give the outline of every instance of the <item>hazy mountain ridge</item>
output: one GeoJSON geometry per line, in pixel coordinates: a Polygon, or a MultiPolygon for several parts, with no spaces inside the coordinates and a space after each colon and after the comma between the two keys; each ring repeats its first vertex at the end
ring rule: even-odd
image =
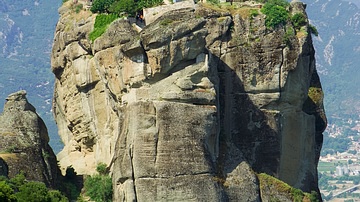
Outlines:
{"type": "Polygon", "coordinates": [[[324,85],[325,95],[325,108],[331,123],[331,117],[346,116],[350,116],[360,113],[360,92],[358,87],[360,84],[360,72],[358,71],[360,62],[360,41],[358,40],[360,33],[360,10],[355,3],[360,3],[359,1],[350,2],[344,1],[331,1],[325,0],[311,1],[305,0],[304,2],[308,3],[307,11],[312,24],[316,26],[319,32],[319,37],[314,37],[314,44],[316,51],[317,67],[324,85]]]}
{"type": "MultiPolygon", "coordinates": [[[[51,137],[51,144],[57,152],[60,150],[59,139],[57,132],[56,126],[53,120],[51,110],[51,103],[53,87],[53,77],[50,70],[50,53],[55,26],[59,16],[57,10],[62,2],[54,0],[44,1],[40,0],[34,1],[18,1],[0,0],[0,72],[0,96],[5,98],[7,94],[23,89],[27,90],[29,99],[36,107],[40,115],[44,120],[49,129],[49,133],[51,137]]],[[[0,108],[2,108],[4,103],[0,102],[0,108]]]]}

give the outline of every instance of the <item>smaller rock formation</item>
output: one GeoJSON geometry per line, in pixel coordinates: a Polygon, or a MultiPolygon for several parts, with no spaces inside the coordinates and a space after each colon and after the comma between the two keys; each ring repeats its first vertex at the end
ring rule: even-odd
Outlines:
{"type": "Polygon", "coordinates": [[[26,100],[26,91],[22,90],[12,94],[7,97],[3,112],[0,116],[0,174],[5,174],[10,178],[23,171],[28,181],[31,180],[44,182],[47,186],[55,188],[59,182],[60,171],[57,166],[56,156],[55,155],[48,143],[49,139],[47,129],[42,119],[38,115],[34,107],[26,100]]]}

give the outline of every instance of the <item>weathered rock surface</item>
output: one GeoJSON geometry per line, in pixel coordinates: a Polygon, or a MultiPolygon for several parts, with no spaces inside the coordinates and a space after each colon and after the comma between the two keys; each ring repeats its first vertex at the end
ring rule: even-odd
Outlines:
{"type": "MultiPolygon", "coordinates": [[[[178,9],[164,14],[138,32],[127,20],[121,19],[114,21],[102,36],[90,44],[88,37],[94,22],[94,16],[78,20],[63,8],[56,31],[52,57],[52,66],[56,79],[54,99],[54,112],[65,148],[58,156],[63,170],[71,164],[79,174],[92,174],[97,163],[104,162],[111,166],[114,186],[114,201],[261,201],[266,196],[261,196],[257,173],[266,173],[304,191],[318,191],[317,180],[317,163],[322,143],[322,133],[326,125],[326,118],[323,110],[321,85],[315,67],[314,50],[307,25],[300,30],[295,30],[289,21],[286,29],[291,29],[296,33],[285,40],[285,26],[273,30],[265,27],[265,16],[261,14],[251,17],[248,12],[259,7],[243,7],[241,12],[211,9],[201,5],[191,8],[178,9]],[[316,88],[317,96],[309,96],[310,88],[316,88]]],[[[303,3],[293,2],[290,9],[292,14],[299,12],[305,13],[303,3]]]]}
{"type": "Polygon", "coordinates": [[[11,94],[6,98],[6,102],[4,106],[4,110],[0,116],[0,172],[9,177],[13,177],[21,172],[24,172],[26,179],[31,180],[44,182],[47,185],[54,188],[58,186],[60,182],[59,181],[60,171],[57,165],[56,157],[48,143],[49,139],[46,126],[41,118],[37,115],[34,107],[26,100],[26,93],[24,90],[11,94]]]}

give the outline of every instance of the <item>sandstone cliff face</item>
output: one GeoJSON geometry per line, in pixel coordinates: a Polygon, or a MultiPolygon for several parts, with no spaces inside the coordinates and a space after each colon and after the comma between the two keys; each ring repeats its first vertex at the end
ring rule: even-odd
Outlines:
{"type": "MultiPolygon", "coordinates": [[[[126,20],[120,19],[112,23],[106,32],[92,43],[87,38],[93,26],[95,16],[79,19],[63,6],[60,10],[61,17],[56,30],[52,58],[52,66],[56,79],[54,98],[54,111],[60,134],[65,144],[64,150],[58,155],[62,168],[72,165],[79,174],[92,174],[97,163],[105,161],[112,169],[115,201],[259,201],[266,198],[261,196],[259,182],[255,173],[267,173],[305,191],[317,190],[317,163],[322,142],[322,133],[327,123],[323,110],[321,85],[316,71],[313,45],[305,25],[302,30],[294,30],[295,35],[284,41],[285,31],[284,26],[274,30],[265,28],[265,16],[261,14],[251,17],[248,10],[259,8],[245,6],[239,10],[230,12],[224,9],[213,9],[196,4],[193,8],[185,8],[166,13],[139,32],[126,20]],[[308,89],[315,89],[311,95],[308,89]]],[[[305,12],[303,3],[291,3],[291,13],[305,12]]],[[[289,22],[286,29],[293,29],[289,22]]]]}
{"type": "Polygon", "coordinates": [[[36,113],[35,108],[26,100],[26,91],[20,91],[9,95],[6,99],[3,112],[0,116],[0,174],[10,177],[13,177],[21,172],[24,172],[26,179],[31,180],[44,182],[48,187],[56,188],[59,184],[60,170],[58,169],[56,157],[48,143],[49,139],[46,126],[41,118],[36,113]]]}

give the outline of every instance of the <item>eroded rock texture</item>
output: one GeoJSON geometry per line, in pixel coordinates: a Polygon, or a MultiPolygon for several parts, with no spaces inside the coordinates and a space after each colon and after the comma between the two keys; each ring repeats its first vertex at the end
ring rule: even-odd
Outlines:
{"type": "Polygon", "coordinates": [[[57,165],[56,157],[48,143],[49,139],[47,129],[42,119],[36,114],[36,109],[26,100],[26,93],[24,90],[11,94],[6,98],[6,102],[4,106],[4,110],[0,116],[0,174],[10,177],[13,177],[21,172],[25,174],[27,180],[31,180],[44,182],[48,187],[57,188],[60,182],[60,171],[57,165]]]}
{"type": "MultiPolygon", "coordinates": [[[[114,187],[114,201],[260,201],[262,197],[256,173],[267,173],[305,191],[317,190],[317,163],[322,142],[322,133],[326,125],[326,119],[323,111],[321,86],[315,67],[314,50],[307,25],[296,31],[291,24],[273,29],[265,28],[265,15],[249,16],[250,9],[259,10],[258,6],[242,8],[242,12],[229,12],[221,9],[215,10],[199,5],[192,8],[184,8],[166,13],[139,32],[128,20],[120,19],[113,22],[104,34],[92,43],[87,38],[93,26],[94,16],[79,19],[64,7],[60,8],[61,17],[56,30],[52,58],[52,66],[56,79],[54,99],[54,112],[65,147],[59,155],[62,168],[72,165],[79,174],[91,174],[97,162],[105,162],[111,167],[114,187]],[[290,28],[295,34],[285,38],[286,32],[290,28]],[[313,89],[315,96],[309,94],[309,89],[313,89]]],[[[303,4],[297,1],[289,7],[292,14],[299,12],[305,13],[303,4]]]]}

